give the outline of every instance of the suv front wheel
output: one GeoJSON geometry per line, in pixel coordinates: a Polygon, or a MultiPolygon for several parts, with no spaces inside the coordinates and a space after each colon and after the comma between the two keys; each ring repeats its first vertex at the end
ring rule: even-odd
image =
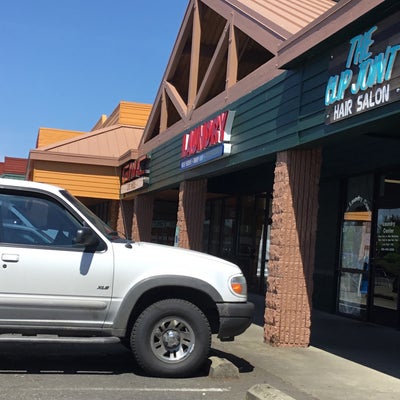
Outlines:
{"type": "Polygon", "coordinates": [[[202,311],[195,305],[185,300],[177,299],[165,299],[151,305],[142,312],[134,324],[131,334],[131,347],[138,364],[150,375],[161,377],[182,377],[192,375],[203,365],[208,356],[211,344],[211,330],[207,319],[202,311]]]}

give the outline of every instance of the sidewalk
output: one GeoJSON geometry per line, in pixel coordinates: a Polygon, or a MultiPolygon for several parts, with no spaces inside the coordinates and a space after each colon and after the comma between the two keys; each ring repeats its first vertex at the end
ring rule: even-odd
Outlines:
{"type": "MultiPolygon", "coordinates": [[[[228,359],[237,364],[241,362],[264,372],[265,381],[260,383],[269,384],[297,400],[313,399],[328,400],[365,400],[369,399],[396,400],[400,398],[400,332],[396,330],[351,320],[334,315],[318,312],[313,312],[311,344],[309,348],[277,348],[263,342],[263,329],[256,320],[245,333],[237,337],[233,343],[213,342],[213,348],[221,352],[220,356],[228,359]]],[[[245,379],[245,375],[241,374],[241,379],[245,379]]]]}

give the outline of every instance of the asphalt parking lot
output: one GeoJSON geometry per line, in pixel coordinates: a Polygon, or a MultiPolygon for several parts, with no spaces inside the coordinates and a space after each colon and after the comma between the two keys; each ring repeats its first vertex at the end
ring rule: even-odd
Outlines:
{"type": "Polygon", "coordinates": [[[208,377],[209,365],[205,365],[204,369],[196,377],[185,379],[159,379],[145,376],[135,363],[131,353],[116,340],[90,339],[56,340],[51,337],[33,338],[2,336],[0,340],[0,384],[1,388],[0,399],[39,399],[43,400],[74,399],[86,400],[91,399],[150,399],[208,399],[225,400],[245,399],[246,392],[252,384],[260,383],[263,378],[248,361],[236,359],[240,372],[240,379],[213,379],[208,377]]]}

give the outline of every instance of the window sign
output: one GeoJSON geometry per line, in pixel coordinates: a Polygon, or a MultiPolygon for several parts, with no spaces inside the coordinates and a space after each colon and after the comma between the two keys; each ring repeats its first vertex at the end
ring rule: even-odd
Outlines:
{"type": "Polygon", "coordinates": [[[329,68],[330,76],[325,88],[326,123],[333,123],[387,104],[395,101],[400,100],[400,26],[398,22],[400,18],[400,13],[396,13],[378,24],[351,38],[346,44],[341,46],[333,52],[329,68]]]}
{"type": "Polygon", "coordinates": [[[395,310],[397,309],[400,271],[400,208],[396,208],[390,209],[386,208],[382,208],[378,210],[376,255],[375,260],[374,293],[374,305],[395,310]]]}

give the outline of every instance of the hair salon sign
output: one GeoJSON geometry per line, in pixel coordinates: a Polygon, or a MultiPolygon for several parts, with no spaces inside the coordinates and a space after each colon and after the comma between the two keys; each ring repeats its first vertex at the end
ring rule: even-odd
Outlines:
{"type": "Polygon", "coordinates": [[[331,75],[327,83],[325,90],[326,122],[331,123],[338,121],[395,101],[400,100],[400,13],[396,13],[379,24],[354,37],[343,47],[338,48],[332,56],[329,70],[331,75]]]}

